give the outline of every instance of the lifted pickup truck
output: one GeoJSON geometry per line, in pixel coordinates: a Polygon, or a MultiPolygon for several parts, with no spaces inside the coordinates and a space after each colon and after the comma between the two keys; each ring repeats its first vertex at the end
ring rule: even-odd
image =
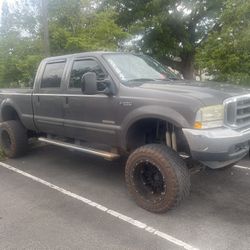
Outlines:
{"type": "Polygon", "coordinates": [[[48,58],[42,61],[37,71],[33,89],[8,89],[0,91],[0,116],[1,120],[0,141],[3,150],[8,157],[18,157],[25,153],[28,147],[29,138],[37,137],[40,141],[80,151],[113,160],[121,156],[128,157],[125,172],[125,178],[129,191],[139,206],[152,212],[161,213],[174,207],[189,194],[190,184],[189,168],[190,163],[201,163],[213,169],[227,167],[237,162],[247,155],[249,151],[250,131],[250,93],[242,88],[230,85],[221,85],[217,83],[205,83],[181,80],[159,63],[148,56],[125,53],[99,52],[93,52],[48,58]]]}

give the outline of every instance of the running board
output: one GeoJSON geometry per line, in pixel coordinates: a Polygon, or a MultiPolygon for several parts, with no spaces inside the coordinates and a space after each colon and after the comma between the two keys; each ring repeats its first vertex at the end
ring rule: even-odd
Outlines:
{"type": "Polygon", "coordinates": [[[120,157],[119,154],[109,152],[90,148],[77,145],[64,142],[62,142],[58,140],[50,139],[42,137],[41,137],[37,139],[39,140],[39,141],[54,145],[62,147],[79,151],[90,154],[102,157],[109,160],[113,160],[118,158],[120,157]]]}

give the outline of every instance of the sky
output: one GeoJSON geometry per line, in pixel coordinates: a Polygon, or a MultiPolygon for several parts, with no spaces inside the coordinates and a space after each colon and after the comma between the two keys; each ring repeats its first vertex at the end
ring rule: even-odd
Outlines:
{"type": "MultiPolygon", "coordinates": [[[[2,4],[4,0],[0,0],[0,24],[1,22],[1,16],[2,4]]],[[[7,2],[11,5],[17,0],[7,0],[7,2]]]]}
{"type": "MultiPolygon", "coordinates": [[[[16,0],[7,0],[10,4],[14,2],[16,0]]],[[[3,0],[0,0],[0,8],[1,10],[3,0]]]]}
{"type": "Polygon", "coordinates": [[[1,9],[2,5],[3,0],[0,0],[0,7],[1,9]]]}

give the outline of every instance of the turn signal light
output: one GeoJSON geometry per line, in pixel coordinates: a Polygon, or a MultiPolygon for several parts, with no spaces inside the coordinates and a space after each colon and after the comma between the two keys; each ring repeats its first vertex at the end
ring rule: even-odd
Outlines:
{"type": "Polygon", "coordinates": [[[202,123],[200,122],[195,122],[194,128],[197,129],[202,129],[202,123]]]}

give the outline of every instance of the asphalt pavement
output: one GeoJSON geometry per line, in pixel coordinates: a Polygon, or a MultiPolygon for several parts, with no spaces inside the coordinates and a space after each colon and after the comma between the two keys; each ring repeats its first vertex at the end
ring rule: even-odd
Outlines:
{"type": "Polygon", "coordinates": [[[191,249],[246,250],[250,249],[250,162],[248,158],[244,160],[230,170],[216,171],[206,169],[192,176],[192,185],[190,197],[174,210],[162,215],[152,214],[138,207],[127,193],[124,178],[124,165],[119,162],[111,162],[95,157],[52,146],[41,146],[31,149],[30,153],[19,159],[3,161],[7,168],[0,164],[0,249],[91,249],[191,249]]]}

